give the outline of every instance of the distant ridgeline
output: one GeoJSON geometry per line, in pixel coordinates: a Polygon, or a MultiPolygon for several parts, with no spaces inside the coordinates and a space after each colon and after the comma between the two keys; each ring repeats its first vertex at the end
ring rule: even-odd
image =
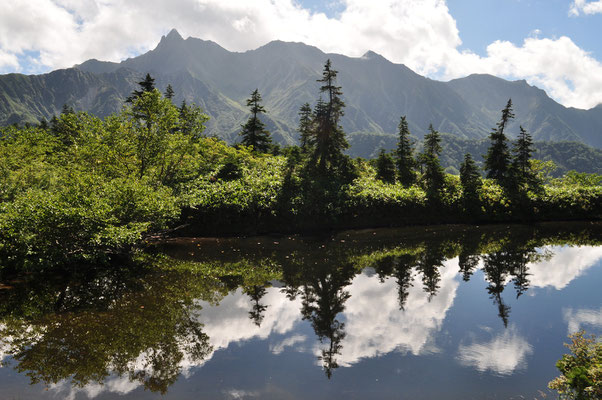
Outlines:
{"type": "MultiPolygon", "coordinates": [[[[177,101],[178,93],[170,83],[161,94],[149,73],[126,98],[120,111],[103,119],[65,106],[58,116],[34,126],[11,126],[0,128],[0,270],[19,271],[71,267],[80,268],[91,263],[106,263],[120,255],[138,255],[147,242],[170,235],[249,235],[261,233],[281,233],[420,224],[517,222],[552,220],[594,220],[602,218],[602,175],[571,171],[555,179],[553,162],[534,159],[535,147],[530,132],[520,124],[515,142],[508,139],[515,118],[513,101],[507,100],[487,139],[469,153],[449,136],[444,139],[433,124],[429,124],[420,149],[412,139],[409,120],[404,116],[397,116],[397,138],[393,152],[381,150],[375,160],[349,157],[344,122],[349,113],[333,62],[328,58],[316,82],[313,100],[297,108],[299,145],[281,146],[276,143],[266,117],[269,113],[259,89],[251,88],[244,102],[249,112],[237,132],[236,146],[206,134],[206,124],[210,121],[197,104],[177,101]],[[445,172],[441,159],[462,160],[454,176],[445,172]],[[476,162],[483,156],[482,167],[476,162]]],[[[582,145],[561,144],[565,148],[582,145]]]]}
{"type": "MultiPolygon", "coordinates": [[[[483,142],[477,142],[486,137],[497,121],[499,111],[508,98],[513,98],[517,114],[507,129],[512,140],[522,126],[531,133],[536,142],[565,141],[581,143],[598,149],[602,148],[602,105],[589,110],[566,108],[548,97],[545,92],[522,81],[511,82],[489,75],[473,75],[448,82],[440,82],[422,77],[403,65],[392,63],[372,51],[357,59],[335,54],[325,54],[317,48],[300,43],[272,42],[255,50],[239,53],[227,51],[215,43],[194,38],[184,39],[174,30],[162,38],[156,49],[118,63],[90,60],[71,68],[33,76],[10,74],[0,76],[0,125],[38,123],[42,118],[49,120],[67,105],[77,111],[86,111],[102,118],[120,111],[123,103],[142,76],[148,72],[156,79],[157,87],[163,91],[169,83],[175,92],[174,103],[179,105],[183,101],[197,104],[210,118],[206,125],[207,135],[215,135],[231,143],[237,142],[241,124],[245,123],[249,114],[245,101],[250,92],[257,88],[263,97],[265,111],[263,120],[275,143],[290,145],[298,141],[298,111],[302,104],[314,102],[322,63],[329,57],[340,71],[339,82],[345,89],[346,114],[340,125],[350,136],[350,156],[374,157],[380,148],[391,149],[396,141],[390,136],[396,133],[399,115],[406,115],[409,129],[418,138],[425,136],[430,123],[438,131],[448,133],[457,139],[453,146],[477,150],[483,147],[483,142]]],[[[588,147],[545,146],[537,144],[536,158],[553,160],[562,170],[577,169],[583,172],[599,172],[601,152],[588,147]]],[[[442,158],[442,165],[459,171],[460,158],[449,155],[442,158]]],[[[477,151],[473,154],[476,162],[482,162],[481,154],[477,151]]],[[[444,147],[452,140],[444,138],[444,147]]]]}

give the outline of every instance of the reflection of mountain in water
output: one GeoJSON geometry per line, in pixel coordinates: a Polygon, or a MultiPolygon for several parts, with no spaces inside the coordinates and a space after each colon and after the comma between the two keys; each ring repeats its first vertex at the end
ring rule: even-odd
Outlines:
{"type": "MultiPolygon", "coordinates": [[[[601,247],[565,247],[569,243],[599,245],[600,234],[573,224],[564,238],[555,226],[553,235],[546,234],[544,228],[496,229],[425,230],[405,236],[399,231],[348,233],[322,240],[294,238],[252,251],[242,241],[225,243],[239,249],[214,258],[205,251],[201,262],[160,258],[151,268],[117,268],[100,272],[92,270],[51,277],[32,276],[21,280],[5,281],[13,289],[0,291],[0,350],[9,364],[31,378],[32,383],[40,382],[62,391],[68,386],[89,394],[109,390],[131,390],[140,385],[163,394],[180,376],[205,363],[220,349],[255,338],[269,340],[273,355],[293,350],[315,354],[329,378],[337,367],[349,367],[363,359],[394,353],[421,355],[440,352],[435,339],[463,281],[468,281],[479,268],[486,280],[484,290],[507,330],[496,336],[473,339],[459,346],[457,358],[460,364],[506,376],[523,367],[533,348],[521,335],[503,298],[510,295],[517,298],[539,287],[563,288],[602,257],[601,247]],[[298,333],[297,328],[307,322],[316,336],[298,333]],[[242,261],[231,254],[245,254],[242,261]]],[[[564,317],[574,326],[600,323],[599,310],[567,310],[564,317]]]]}

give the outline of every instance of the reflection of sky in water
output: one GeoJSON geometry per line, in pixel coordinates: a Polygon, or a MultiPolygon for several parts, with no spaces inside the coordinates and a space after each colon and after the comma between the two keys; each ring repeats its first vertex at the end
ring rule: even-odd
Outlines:
{"type": "Polygon", "coordinates": [[[533,348],[527,341],[518,334],[516,326],[512,325],[502,333],[497,335],[489,340],[480,343],[474,342],[468,345],[460,344],[458,351],[458,359],[462,365],[473,367],[481,372],[489,370],[501,375],[509,375],[518,369],[524,369],[526,366],[526,357],[533,353],[533,348]]]}
{"type": "Polygon", "coordinates": [[[569,308],[563,310],[563,316],[568,325],[568,334],[584,329],[588,330],[593,328],[602,329],[602,307],[599,309],[575,309],[569,308]]]}
{"type": "Polygon", "coordinates": [[[457,260],[451,260],[444,263],[441,273],[440,288],[437,295],[429,301],[427,296],[422,289],[422,283],[419,276],[415,274],[404,309],[400,311],[397,295],[397,284],[394,278],[388,278],[381,284],[376,276],[369,276],[364,273],[355,277],[349,289],[351,297],[346,303],[345,316],[347,333],[339,360],[340,366],[351,366],[361,359],[374,357],[396,351],[404,353],[409,352],[415,355],[437,352],[434,340],[435,333],[440,330],[447,311],[452,305],[459,283],[457,279],[457,260]]]}
{"type": "MultiPolygon", "coordinates": [[[[345,303],[345,311],[337,318],[345,324],[346,337],[342,341],[342,349],[337,359],[341,367],[361,368],[364,361],[378,357],[388,361],[392,355],[399,357],[421,357],[430,362],[449,364],[448,368],[460,371],[465,370],[507,377],[528,369],[533,359],[548,351],[538,342],[545,326],[527,328],[530,313],[538,314],[538,309],[528,309],[535,297],[543,297],[535,305],[543,310],[546,296],[562,297],[560,290],[571,288],[570,284],[602,259],[602,247],[550,247],[554,255],[551,259],[529,265],[531,289],[549,287],[556,290],[538,292],[528,300],[522,297],[514,303],[509,327],[505,329],[491,319],[483,325],[477,315],[465,317],[472,325],[460,326],[450,318],[446,319],[454,303],[476,303],[493,318],[495,310],[483,287],[481,279],[472,279],[470,285],[478,285],[478,291],[463,290],[457,259],[446,261],[440,269],[441,279],[437,295],[430,300],[422,288],[421,277],[415,271],[404,310],[400,310],[397,295],[398,287],[395,278],[385,278],[383,283],[371,270],[357,275],[345,289],[352,295],[345,303]],[[459,301],[464,296],[476,297],[459,301]]],[[[203,330],[209,337],[214,350],[200,365],[183,360],[184,376],[176,385],[185,385],[202,376],[211,363],[225,349],[231,349],[235,343],[239,349],[265,341],[270,351],[261,357],[289,357],[293,353],[311,355],[315,369],[316,358],[324,344],[319,343],[308,322],[301,319],[301,298],[290,301],[280,288],[270,287],[260,302],[267,306],[261,326],[257,327],[249,317],[252,303],[240,288],[223,299],[217,308],[205,303],[199,317],[204,326],[203,330]]],[[[559,306],[557,319],[549,323],[564,326],[562,334],[583,328],[602,330],[602,308],[579,306],[579,298],[572,305],[567,297],[552,304],[567,301],[571,306],[559,306]]],[[[76,393],[92,399],[104,393],[129,394],[138,386],[125,378],[109,378],[104,385],[90,385],[74,390],[66,382],[50,388],[55,396],[75,398],[76,393]]],[[[227,398],[245,398],[258,393],[242,388],[226,390],[223,394],[227,398]]],[[[513,302],[514,293],[511,285],[507,285],[503,296],[513,302]]],[[[291,368],[310,368],[306,364],[291,368]]],[[[545,367],[553,368],[553,362],[545,367]]]]}
{"type": "Polygon", "coordinates": [[[602,247],[569,247],[551,246],[547,247],[554,255],[551,259],[528,264],[529,270],[531,274],[530,279],[532,287],[543,287],[550,286],[558,290],[560,290],[567,286],[570,282],[582,274],[599,260],[602,259],[602,247]]]}

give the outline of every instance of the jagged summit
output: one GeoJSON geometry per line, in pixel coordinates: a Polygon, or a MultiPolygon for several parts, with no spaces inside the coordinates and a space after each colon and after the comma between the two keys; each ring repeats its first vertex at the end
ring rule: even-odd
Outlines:
{"type": "Polygon", "coordinates": [[[175,28],[173,28],[168,34],[167,36],[163,36],[163,38],[168,39],[175,40],[173,39],[183,40],[183,38],[175,28]]]}
{"type": "Polygon", "coordinates": [[[379,54],[371,50],[368,50],[367,52],[362,55],[361,59],[378,59],[385,60],[389,61],[386,58],[379,54]]]}
{"type": "Polygon", "coordinates": [[[160,41],[157,47],[158,48],[169,46],[179,43],[184,42],[183,38],[175,28],[174,28],[166,35],[162,36],[160,41]]]}

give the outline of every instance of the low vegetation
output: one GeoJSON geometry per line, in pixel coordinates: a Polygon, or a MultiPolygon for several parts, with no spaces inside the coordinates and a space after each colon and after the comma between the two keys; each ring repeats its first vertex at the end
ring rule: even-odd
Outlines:
{"type": "Polygon", "coordinates": [[[549,383],[549,388],[556,390],[562,399],[593,400],[602,398],[602,343],[596,341],[596,336],[587,337],[584,331],[579,331],[569,336],[571,343],[565,344],[571,352],[571,354],[566,354],[555,364],[562,374],[549,383]]]}

